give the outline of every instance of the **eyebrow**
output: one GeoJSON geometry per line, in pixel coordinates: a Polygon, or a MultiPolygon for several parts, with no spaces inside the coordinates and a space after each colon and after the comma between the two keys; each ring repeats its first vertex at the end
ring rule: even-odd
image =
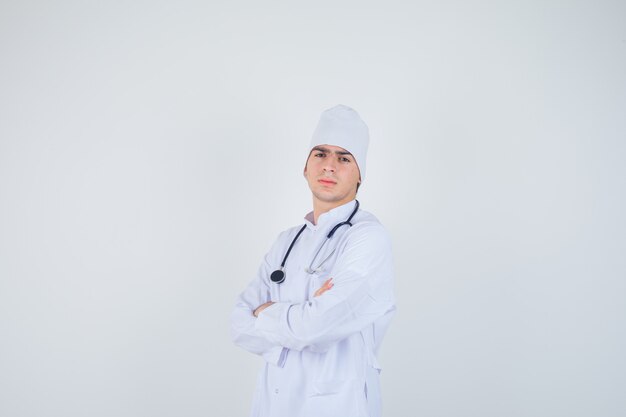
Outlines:
{"type": "MultiPolygon", "coordinates": [[[[331,153],[331,151],[329,149],[322,147],[317,146],[313,148],[312,151],[320,151],[326,153],[331,153]]],[[[352,154],[350,152],[346,151],[334,151],[335,154],[340,155],[348,155],[352,156],[352,154]]]]}

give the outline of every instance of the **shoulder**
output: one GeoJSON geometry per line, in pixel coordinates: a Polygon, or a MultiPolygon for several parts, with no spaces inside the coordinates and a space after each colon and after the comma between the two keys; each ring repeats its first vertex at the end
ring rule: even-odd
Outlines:
{"type": "Polygon", "coordinates": [[[382,247],[391,246],[391,241],[389,233],[376,216],[369,212],[360,209],[352,221],[352,225],[346,232],[345,237],[348,243],[355,243],[361,241],[367,242],[368,245],[382,247]]]}
{"type": "Polygon", "coordinates": [[[280,232],[277,238],[277,242],[286,240],[290,240],[303,228],[304,224],[298,224],[300,225],[293,226],[280,232]]]}
{"type": "Polygon", "coordinates": [[[353,226],[352,228],[356,230],[360,230],[364,233],[382,234],[388,237],[388,234],[386,229],[375,215],[367,211],[361,210],[354,216],[356,217],[352,220],[353,226]]]}
{"type": "Polygon", "coordinates": [[[278,249],[282,249],[291,242],[298,233],[302,228],[305,224],[301,224],[291,227],[280,232],[276,238],[272,246],[272,250],[278,249]]]}

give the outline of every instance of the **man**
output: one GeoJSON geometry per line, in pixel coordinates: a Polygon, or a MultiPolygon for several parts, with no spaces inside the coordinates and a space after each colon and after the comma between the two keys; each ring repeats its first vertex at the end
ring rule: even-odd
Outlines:
{"type": "Polygon", "coordinates": [[[232,316],[232,333],[234,342],[243,348],[264,358],[265,363],[259,375],[251,413],[251,417],[380,417],[379,367],[376,354],[395,309],[391,247],[387,232],[373,215],[359,208],[356,193],[365,176],[366,156],[369,140],[368,128],[355,111],[347,106],[339,105],[323,112],[313,136],[304,174],[313,196],[313,211],[306,215],[305,224],[283,231],[267,254],[254,279],[238,298],[232,316]]]}

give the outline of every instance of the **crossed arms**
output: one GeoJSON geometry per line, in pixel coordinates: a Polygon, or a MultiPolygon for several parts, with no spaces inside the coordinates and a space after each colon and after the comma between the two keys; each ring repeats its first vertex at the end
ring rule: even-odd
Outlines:
{"type": "MultiPolygon", "coordinates": [[[[314,293],[314,297],[317,297],[321,295],[325,292],[332,288],[333,284],[332,283],[332,277],[331,277],[323,283],[323,285],[314,293]]],[[[254,310],[253,315],[258,318],[258,314],[266,308],[275,303],[271,301],[270,301],[261,305],[254,310]]]]}
{"type": "Polygon", "coordinates": [[[233,342],[253,353],[261,355],[270,363],[279,364],[284,348],[298,350],[309,349],[316,352],[324,352],[335,343],[367,327],[394,308],[392,284],[393,271],[389,238],[382,227],[376,223],[352,226],[344,248],[330,272],[331,277],[316,292],[312,299],[300,303],[276,302],[270,300],[268,278],[270,267],[267,256],[260,268],[257,277],[240,295],[231,318],[233,342]]]}

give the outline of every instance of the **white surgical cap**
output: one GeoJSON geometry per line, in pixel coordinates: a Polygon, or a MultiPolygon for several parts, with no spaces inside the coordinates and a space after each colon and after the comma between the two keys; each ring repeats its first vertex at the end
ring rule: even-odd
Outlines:
{"type": "Polygon", "coordinates": [[[343,148],[352,154],[356,162],[360,172],[361,180],[365,178],[367,149],[369,144],[369,131],[367,126],[360,117],[356,111],[349,107],[341,104],[326,110],[322,113],[316,129],[312,138],[309,150],[320,145],[326,145],[337,146],[343,148]]]}

